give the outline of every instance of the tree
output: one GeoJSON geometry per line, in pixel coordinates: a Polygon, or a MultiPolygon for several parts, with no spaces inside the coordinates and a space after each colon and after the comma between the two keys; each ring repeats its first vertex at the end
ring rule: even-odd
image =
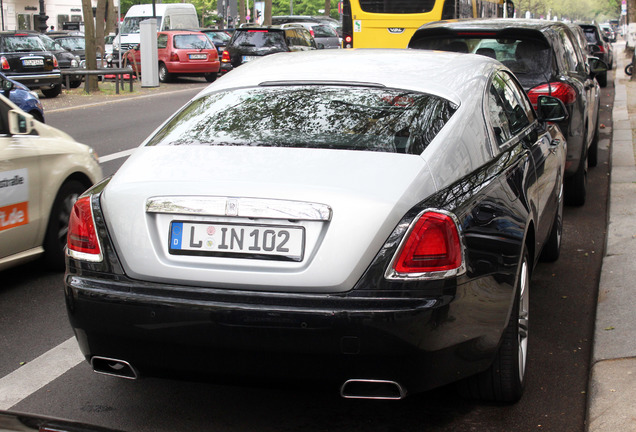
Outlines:
{"type": "MultiPolygon", "coordinates": [[[[85,36],[86,69],[93,70],[97,69],[97,52],[103,57],[104,51],[104,37],[106,32],[113,32],[114,28],[116,11],[114,7],[113,0],[98,0],[94,17],[91,0],[82,0],[82,6],[84,22],[85,36]]],[[[87,76],[87,86],[89,91],[96,91],[99,89],[97,76],[87,76]]]]}

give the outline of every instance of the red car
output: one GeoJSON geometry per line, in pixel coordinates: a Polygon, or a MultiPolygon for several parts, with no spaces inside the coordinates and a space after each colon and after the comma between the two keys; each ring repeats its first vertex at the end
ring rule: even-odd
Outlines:
{"type": "MultiPolygon", "coordinates": [[[[189,31],[164,31],[157,33],[158,58],[159,64],[158,69],[160,82],[168,82],[177,75],[204,76],[208,82],[213,82],[217,77],[220,66],[217,50],[204,33],[189,31]]],[[[127,53],[128,62],[136,72],[141,73],[140,49],[139,45],[127,53]]]]}

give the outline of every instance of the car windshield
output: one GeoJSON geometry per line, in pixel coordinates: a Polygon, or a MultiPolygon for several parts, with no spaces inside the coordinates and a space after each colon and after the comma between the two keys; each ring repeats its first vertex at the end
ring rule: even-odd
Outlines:
{"type": "Polygon", "coordinates": [[[9,36],[4,36],[3,39],[4,49],[8,52],[19,52],[42,51],[46,50],[42,42],[38,36],[32,35],[11,35],[9,36]]]}
{"type": "Polygon", "coordinates": [[[63,51],[64,49],[63,47],[58,44],[60,43],[58,43],[49,37],[45,35],[41,35],[39,36],[47,51],[63,51]]]}
{"type": "Polygon", "coordinates": [[[211,49],[212,47],[209,39],[205,35],[201,34],[182,34],[178,35],[175,35],[173,40],[174,48],[179,49],[211,49]]]}
{"type": "MultiPolygon", "coordinates": [[[[147,16],[142,17],[126,17],[122,23],[121,28],[121,34],[132,34],[140,32],[140,23],[151,18],[147,16]]],[[[159,29],[161,24],[161,17],[156,17],[157,21],[157,29],[159,29]]]]}
{"type": "Polygon", "coordinates": [[[261,48],[279,48],[285,50],[286,46],[283,31],[272,31],[257,29],[241,31],[236,31],[234,35],[234,40],[233,44],[239,46],[245,46],[261,48]]]}
{"type": "Polygon", "coordinates": [[[447,100],[436,96],[416,92],[365,87],[307,85],[303,86],[267,86],[214,93],[195,100],[169,121],[146,145],[153,146],[199,145],[222,146],[256,146],[361,150],[399,153],[420,154],[442,128],[458,107],[447,100]]]}
{"type": "Polygon", "coordinates": [[[548,46],[532,39],[523,39],[507,38],[503,39],[487,38],[474,38],[470,37],[458,38],[429,37],[420,39],[410,45],[410,48],[437,50],[479,54],[496,59],[505,65],[523,81],[522,75],[540,76],[545,77],[551,75],[553,64],[551,51],[548,46]]]}
{"type": "Polygon", "coordinates": [[[593,43],[594,44],[598,43],[598,41],[597,34],[594,28],[590,27],[583,27],[584,33],[589,43],[593,43]]]}
{"type": "Polygon", "coordinates": [[[57,39],[57,40],[65,49],[73,51],[74,50],[85,50],[85,39],[82,37],[65,37],[57,39]]]}

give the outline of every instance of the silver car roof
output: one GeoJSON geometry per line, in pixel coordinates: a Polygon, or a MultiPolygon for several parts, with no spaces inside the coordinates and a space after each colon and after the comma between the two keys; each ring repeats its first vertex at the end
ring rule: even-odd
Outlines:
{"type": "Polygon", "coordinates": [[[364,84],[423,92],[443,97],[458,105],[463,101],[475,97],[475,80],[481,80],[495,69],[501,66],[498,62],[487,57],[473,54],[461,54],[445,52],[408,49],[344,49],[272,54],[240,66],[205,89],[200,95],[226,89],[264,85],[275,83],[332,83],[346,85],[364,84]]]}

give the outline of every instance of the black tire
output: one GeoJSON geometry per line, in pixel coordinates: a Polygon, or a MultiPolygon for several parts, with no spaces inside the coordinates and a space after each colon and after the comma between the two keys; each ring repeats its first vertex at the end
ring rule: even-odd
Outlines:
{"type": "Polygon", "coordinates": [[[588,167],[596,167],[598,163],[598,149],[599,137],[600,115],[600,108],[598,111],[597,120],[595,126],[593,138],[590,146],[588,150],[588,167]]]}
{"type": "Polygon", "coordinates": [[[563,190],[560,191],[558,206],[548,239],[544,245],[539,259],[544,262],[553,262],[559,259],[562,239],[563,217],[563,190]]]}
{"type": "Polygon", "coordinates": [[[78,88],[82,83],[82,81],[80,80],[76,81],[72,81],[69,83],[69,87],[73,89],[76,88],[78,88]]]}
{"type": "Polygon", "coordinates": [[[575,174],[565,179],[564,185],[565,187],[565,203],[570,206],[580,206],[585,205],[587,188],[587,158],[583,156],[578,169],[575,174]]]}
{"type": "Polygon", "coordinates": [[[208,73],[204,74],[204,76],[207,82],[213,82],[217,79],[217,75],[219,75],[215,72],[216,73],[208,73]]]}
{"type": "Polygon", "coordinates": [[[163,63],[159,63],[158,73],[159,79],[160,82],[165,83],[169,82],[172,80],[172,76],[168,71],[166,65],[163,63]]]}
{"type": "Polygon", "coordinates": [[[633,64],[631,63],[627,65],[624,70],[626,75],[631,76],[633,72],[633,64]]]}
{"type": "Polygon", "coordinates": [[[61,94],[62,88],[61,84],[56,84],[58,85],[54,85],[52,88],[46,89],[42,88],[41,90],[44,96],[48,98],[54,98],[61,94]]]}
{"type": "Polygon", "coordinates": [[[527,343],[528,339],[530,271],[528,254],[525,248],[517,280],[516,292],[513,305],[508,324],[502,335],[501,341],[495,359],[489,369],[475,376],[468,378],[460,383],[460,391],[462,395],[473,399],[501,403],[515,403],[521,398],[525,384],[525,373],[527,357],[527,343]]]}
{"type": "Polygon", "coordinates": [[[75,180],[71,180],[64,183],[59,190],[52,207],[43,244],[44,248],[44,261],[47,268],[56,271],[63,270],[65,266],[65,257],[66,237],[68,230],[68,225],[71,212],[74,204],[77,199],[87,188],[81,183],[75,180]]]}
{"type": "Polygon", "coordinates": [[[598,82],[600,87],[605,88],[607,85],[607,72],[604,72],[596,76],[597,82],[598,82]]]}

